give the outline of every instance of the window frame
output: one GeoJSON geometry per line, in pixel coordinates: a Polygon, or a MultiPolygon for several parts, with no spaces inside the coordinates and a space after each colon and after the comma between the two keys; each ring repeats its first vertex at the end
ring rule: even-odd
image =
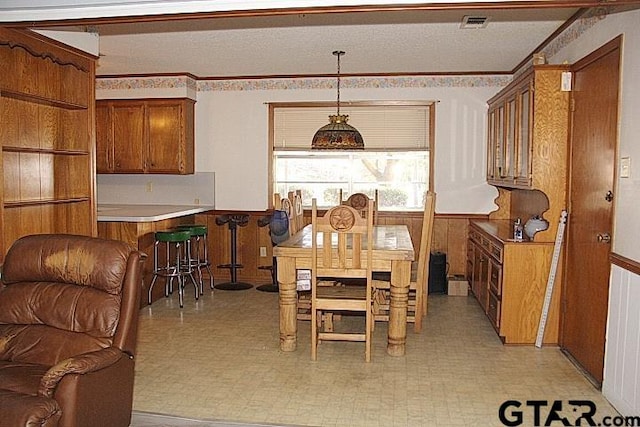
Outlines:
{"type": "MultiPolygon", "coordinates": [[[[360,106],[364,107],[373,106],[413,106],[428,107],[429,121],[429,126],[427,134],[427,149],[429,153],[428,160],[429,164],[428,179],[429,181],[427,187],[429,191],[434,191],[434,168],[435,146],[435,122],[436,118],[435,107],[438,101],[414,101],[382,100],[380,101],[361,101],[341,102],[340,106],[356,107],[360,106]]],[[[268,107],[268,168],[269,174],[268,179],[269,209],[273,209],[274,179],[274,148],[275,128],[274,123],[275,109],[282,108],[306,108],[329,107],[336,106],[336,102],[322,101],[312,102],[314,101],[304,102],[294,101],[292,102],[273,102],[267,103],[268,107]]],[[[415,210],[403,210],[401,211],[386,211],[389,212],[412,212],[415,210]]],[[[324,124],[319,122],[318,129],[324,124]]]]}

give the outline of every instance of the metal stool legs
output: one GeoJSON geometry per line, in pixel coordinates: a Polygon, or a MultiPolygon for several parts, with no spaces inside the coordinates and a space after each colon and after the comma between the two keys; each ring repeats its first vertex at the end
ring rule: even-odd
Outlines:
{"type": "Polygon", "coordinates": [[[153,278],[150,285],[148,293],[148,303],[151,304],[153,288],[159,276],[165,278],[165,297],[168,297],[173,291],[173,280],[176,279],[177,283],[179,298],[179,306],[183,308],[185,283],[188,277],[194,285],[195,289],[195,298],[198,299],[200,294],[198,284],[193,275],[193,269],[190,262],[184,262],[184,259],[191,260],[191,248],[188,243],[191,236],[189,231],[172,230],[174,231],[160,231],[155,233],[154,254],[154,263],[153,278]],[[159,246],[164,243],[165,248],[164,265],[160,265],[160,254],[159,246]],[[174,249],[175,260],[172,263],[172,258],[171,249],[174,249]]]}
{"type": "Polygon", "coordinates": [[[211,265],[208,255],[208,229],[206,225],[192,224],[186,225],[178,225],[179,230],[189,231],[191,237],[186,244],[190,247],[192,257],[189,259],[189,263],[194,271],[197,272],[200,295],[203,295],[204,291],[204,283],[203,270],[206,270],[209,276],[209,283],[210,289],[214,289],[214,276],[210,267],[211,265]]]}

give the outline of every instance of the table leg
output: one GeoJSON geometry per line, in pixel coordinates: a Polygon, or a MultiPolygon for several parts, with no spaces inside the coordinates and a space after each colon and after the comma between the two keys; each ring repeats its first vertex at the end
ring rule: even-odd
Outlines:
{"type": "Polygon", "coordinates": [[[296,279],[295,258],[287,257],[277,257],[277,277],[279,284],[279,317],[280,339],[280,349],[287,352],[296,350],[297,342],[297,302],[296,279]]]}
{"type": "Polygon", "coordinates": [[[407,329],[406,325],[407,319],[408,296],[411,270],[411,261],[392,261],[391,275],[390,298],[387,353],[392,356],[404,356],[405,352],[407,329]]]}

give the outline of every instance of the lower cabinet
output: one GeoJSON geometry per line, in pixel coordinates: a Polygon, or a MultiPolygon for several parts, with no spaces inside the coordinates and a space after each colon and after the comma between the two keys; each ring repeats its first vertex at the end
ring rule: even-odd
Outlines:
{"type": "MultiPolygon", "coordinates": [[[[495,220],[493,221],[470,221],[467,258],[467,275],[473,294],[477,300],[501,339],[506,344],[535,344],[544,300],[553,250],[553,243],[515,242],[511,240],[511,221],[495,220]]],[[[557,277],[547,317],[543,344],[557,344],[558,340],[560,288],[559,274],[557,277]]]]}

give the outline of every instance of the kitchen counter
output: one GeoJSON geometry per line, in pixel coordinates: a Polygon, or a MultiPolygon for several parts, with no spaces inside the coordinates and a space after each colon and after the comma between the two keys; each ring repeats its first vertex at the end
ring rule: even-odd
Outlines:
{"type": "Polygon", "coordinates": [[[213,210],[214,206],[198,205],[142,205],[120,204],[99,204],[97,208],[97,222],[152,222],[159,221],[186,216],[213,210]]]}

